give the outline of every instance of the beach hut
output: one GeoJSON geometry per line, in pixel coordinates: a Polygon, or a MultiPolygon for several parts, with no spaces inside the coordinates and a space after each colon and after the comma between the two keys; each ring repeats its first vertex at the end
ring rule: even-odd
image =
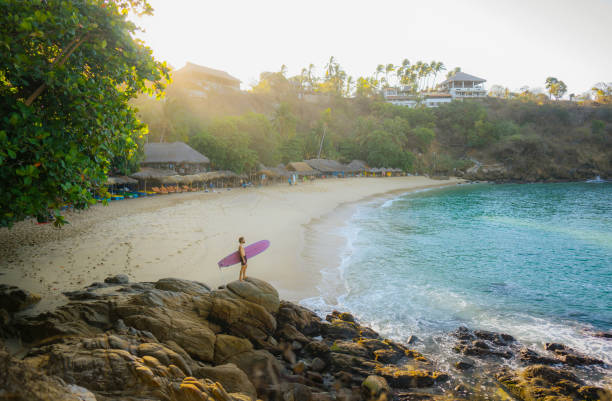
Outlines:
{"type": "Polygon", "coordinates": [[[352,160],[347,166],[347,172],[348,170],[351,174],[358,175],[367,175],[368,170],[369,170],[367,165],[364,161],[358,160],[352,160]]]}
{"type": "Polygon", "coordinates": [[[311,167],[311,166],[304,162],[291,162],[287,164],[286,169],[290,172],[298,175],[299,176],[315,176],[321,173],[311,167]]]}
{"type": "Polygon", "coordinates": [[[257,172],[258,178],[262,184],[268,184],[276,182],[287,182],[287,180],[293,176],[294,172],[288,171],[284,165],[280,164],[275,167],[267,167],[261,164],[257,172]]]}
{"type": "Polygon", "coordinates": [[[113,195],[110,199],[123,199],[124,196],[132,197],[136,197],[139,195],[136,193],[131,191],[131,187],[138,183],[138,181],[134,179],[130,178],[126,176],[111,176],[113,177],[108,177],[104,185],[109,187],[109,192],[113,195]]]}
{"type": "Polygon", "coordinates": [[[344,177],[347,167],[337,161],[328,159],[311,159],[309,160],[305,160],[303,161],[312,168],[320,173],[323,178],[327,176],[344,177]]]}
{"type": "Polygon", "coordinates": [[[161,178],[176,175],[176,171],[169,170],[150,168],[143,168],[137,172],[130,175],[130,177],[139,181],[139,186],[144,189],[145,192],[147,192],[147,184],[152,182],[159,183],[161,178]]]}
{"type": "Polygon", "coordinates": [[[139,164],[143,167],[171,170],[176,174],[182,175],[193,174],[206,171],[210,163],[209,159],[186,144],[182,142],[176,142],[172,143],[148,143],[144,145],[144,151],[145,159],[139,164]]]}

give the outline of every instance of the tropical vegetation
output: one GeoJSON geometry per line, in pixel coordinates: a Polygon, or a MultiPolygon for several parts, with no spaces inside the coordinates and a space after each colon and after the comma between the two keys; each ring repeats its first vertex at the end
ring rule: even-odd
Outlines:
{"type": "Polygon", "coordinates": [[[83,0],[78,2],[57,0],[1,0],[0,8],[0,226],[8,226],[27,216],[37,216],[43,221],[51,210],[57,215],[56,224],[64,223],[59,211],[66,203],[80,209],[92,203],[94,193],[105,180],[112,162],[127,169],[130,156],[138,151],[137,141],[148,131],[128,102],[142,91],[154,96],[160,94],[164,86],[162,79],[169,76],[167,67],[152,57],[151,50],[132,37],[137,27],[127,19],[128,12],[151,13],[151,8],[145,0],[83,0]]]}

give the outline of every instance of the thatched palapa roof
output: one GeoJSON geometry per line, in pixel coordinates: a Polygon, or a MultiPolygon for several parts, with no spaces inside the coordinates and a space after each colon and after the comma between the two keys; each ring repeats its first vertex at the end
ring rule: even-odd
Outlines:
{"type": "Polygon", "coordinates": [[[347,171],[346,166],[342,164],[337,161],[328,159],[311,159],[309,160],[304,160],[304,162],[314,169],[322,173],[344,172],[347,171]]]}
{"type": "Polygon", "coordinates": [[[306,163],[304,162],[292,162],[287,164],[287,170],[297,173],[299,175],[315,175],[319,173],[306,163]]]}
{"type": "Polygon", "coordinates": [[[105,185],[113,185],[130,184],[134,184],[139,182],[135,179],[130,178],[126,176],[116,176],[114,177],[108,177],[106,183],[105,181],[105,185]]]}
{"type": "Polygon", "coordinates": [[[203,164],[207,164],[211,162],[207,157],[201,154],[183,142],[176,142],[172,143],[149,143],[144,145],[145,160],[140,163],[142,164],[157,163],[171,163],[180,164],[184,163],[203,164]]]}
{"type": "Polygon", "coordinates": [[[358,160],[352,160],[347,166],[348,171],[355,172],[363,172],[368,171],[368,167],[364,161],[358,160]]]}
{"type": "Polygon", "coordinates": [[[278,177],[289,177],[293,174],[287,170],[282,164],[277,165],[279,166],[273,167],[267,167],[263,165],[260,165],[259,168],[258,173],[260,174],[264,174],[269,177],[271,178],[278,177]]]}
{"type": "Polygon", "coordinates": [[[142,180],[159,179],[163,177],[167,177],[169,176],[176,175],[176,171],[168,170],[149,168],[142,168],[141,170],[135,173],[130,175],[130,177],[138,180],[142,180]]]}

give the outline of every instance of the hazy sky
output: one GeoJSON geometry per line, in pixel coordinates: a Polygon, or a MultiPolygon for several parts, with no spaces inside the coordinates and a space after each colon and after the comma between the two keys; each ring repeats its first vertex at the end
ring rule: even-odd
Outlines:
{"type": "Polygon", "coordinates": [[[378,64],[400,63],[402,59],[444,62],[448,69],[460,66],[463,71],[487,79],[487,88],[494,84],[501,84],[514,90],[524,85],[543,88],[546,77],[554,76],[566,82],[569,93],[582,93],[599,81],[612,81],[612,0],[439,0],[433,1],[393,0],[312,0],[308,1],[276,0],[243,1],[239,0],[150,0],[156,15],[136,20],[147,31],[139,35],[153,49],[155,56],[180,69],[187,61],[223,70],[242,80],[243,89],[250,87],[262,71],[278,71],[283,63],[288,66],[290,75],[298,74],[301,68],[313,62],[319,74],[332,54],[350,76],[371,75],[378,64]]]}

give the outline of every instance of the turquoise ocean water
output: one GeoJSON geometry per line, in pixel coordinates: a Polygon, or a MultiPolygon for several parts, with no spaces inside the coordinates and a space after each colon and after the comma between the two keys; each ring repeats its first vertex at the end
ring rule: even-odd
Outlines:
{"type": "Polygon", "coordinates": [[[509,333],[524,343],[541,348],[544,342],[559,341],[612,363],[612,342],[591,336],[592,331],[612,330],[612,184],[565,183],[561,184],[477,184],[425,191],[365,203],[357,206],[351,218],[339,230],[338,234],[346,238],[346,245],[341,251],[342,261],[339,266],[327,266],[323,281],[341,280],[343,286],[332,295],[324,281],[320,287],[321,297],[306,299],[302,303],[323,313],[331,309],[349,310],[386,336],[404,340],[411,334],[421,338],[424,349],[450,349],[452,341],[447,335],[461,325],[509,333]]]}

